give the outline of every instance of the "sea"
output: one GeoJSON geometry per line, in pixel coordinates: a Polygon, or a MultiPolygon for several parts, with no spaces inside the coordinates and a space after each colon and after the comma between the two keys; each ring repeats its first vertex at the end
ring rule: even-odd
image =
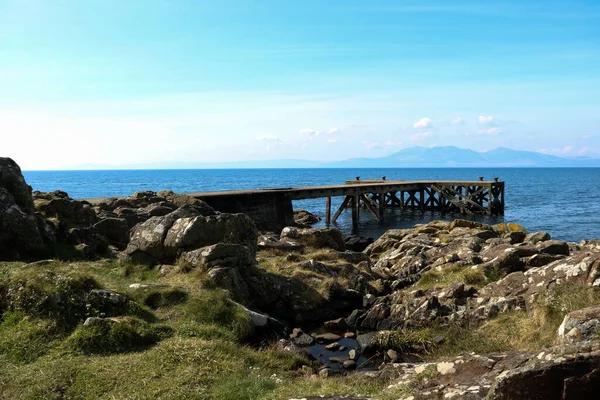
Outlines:
{"type": "MultiPolygon", "coordinates": [[[[524,226],[530,231],[548,231],[553,238],[577,242],[583,239],[600,238],[600,168],[390,168],[382,169],[341,168],[337,169],[222,169],[166,170],[104,170],[82,171],[23,171],[25,178],[34,190],[45,191],[63,190],[76,199],[84,199],[132,195],[136,191],[156,191],[168,189],[178,193],[261,188],[283,188],[340,184],[358,177],[362,179],[379,179],[384,175],[390,180],[478,180],[482,175],[486,181],[496,177],[505,182],[505,216],[483,216],[470,218],[487,223],[515,222],[524,226]]],[[[362,212],[358,229],[353,231],[350,210],[346,210],[333,226],[342,230],[346,235],[355,234],[377,238],[388,229],[405,228],[437,219],[448,220],[465,217],[457,214],[426,211],[413,211],[387,210],[383,222],[376,221],[368,212],[362,212]]],[[[325,198],[294,201],[294,207],[308,210],[324,218],[325,210],[325,198]]],[[[342,197],[331,199],[334,212],[342,201],[342,197]]],[[[316,227],[325,226],[325,222],[319,222],[316,227]]]]}

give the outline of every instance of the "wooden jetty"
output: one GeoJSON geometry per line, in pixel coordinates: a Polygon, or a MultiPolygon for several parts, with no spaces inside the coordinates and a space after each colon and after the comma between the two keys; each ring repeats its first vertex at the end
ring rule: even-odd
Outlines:
{"type": "Polygon", "coordinates": [[[239,212],[248,214],[257,224],[260,229],[273,230],[293,224],[293,200],[324,198],[326,207],[326,223],[335,222],[344,210],[351,209],[353,224],[357,227],[361,209],[365,209],[376,219],[383,220],[385,208],[408,209],[453,212],[469,215],[502,215],[504,211],[504,183],[496,178],[492,181],[484,181],[482,177],[476,181],[412,181],[390,180],[362,180],[358,178],[340,185],[288,188],[272,188],[245,190],[194,193],[187,194],[205,201],[215,209],[222,212],[239,212]],[[344,197],[342,204],[332,216],[332,197],[344,197]]]}

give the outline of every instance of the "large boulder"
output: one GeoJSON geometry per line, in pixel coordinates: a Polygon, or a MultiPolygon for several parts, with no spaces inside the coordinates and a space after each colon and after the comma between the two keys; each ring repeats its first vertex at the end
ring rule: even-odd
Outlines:
{"type": "Polygon", "coordinates": [[[600,285],[600,253],[577,252],[572,255],[540,267],[532,268],[524,272],[519,271],[510,274],[498,281],[489,284],[480,290],[480,296],[496,297],[522,296],[529,305],[533,304],[537,297],[555,285],[568,284],[595,286],[600,285]]]}
{"type": "Polygon", "coordinates": [[[507,371],[497,376],[487,398],[493,400],[525,399],[540,400],[568,400],[591,399],[597,398],[600,388],[600,351],[596,345],[588,349],[582,347],[564,348],[554,352],[541,352],[516,368],[507,371]]]}
{"type": "Polygon", "coordinates": [[[153,217],[140,224],[136,225],[131,232],[131,239],[121,257],[121,261],[154,265],[162,262],[165,260],[173,261],[174,255],[167,255],[164,246],[164,241],[170,229],[179,218],[193,217],[198,214],[194,208],[190,207],[182,207],[167,215],[160,217],[153,217]]]}
{"type": "Polygon", "coordinates": [[[135,262],[153,265],[161,263],[172,263],[180,254],[218,243],[240,244],[247,247],[253,257],[256,251],[258,232],[252,220],[244,214],[221,214],[205,216],[201,216],[194,206],[186,205],[165,216],[159,217],[153,217],[133,228],[130,241],[121,258],[122,262],[135,262]]]}
{"type": "Polygon", "coordinates": [[[301,209],[297,209],[293,210],[294,220],[295,224],[300,227],[307,228],[316,223],[322,220],[318,215],[313,214],[306,210],[301,209]]]}
{"type": "Polygon", "coordinates": [[[43,255],[45,248],[44,237],[52,239],[50,231],[46,236],[42,236],[46,230],[46,226],[42,220],[34,214],[34,208],[31,189],[26,183],[19,167],[11,158],[0,158],[0,259],[36,258],[43,255]],[[41,234],[40,228],[43,230],[41,234]]]}
{"type": "Polygon", "coordinates": [[[110,243],[120,248],[125,248],[125,247],[129,241],[129,228],[127,220],[123,218],[115,218],[109,217],[99,221],[93,226],[97,231],[100,234],[107,238],[110,243]]]}
{"type": "Polygon", "coordinates": [[[416,400],[449,399],[482,400],[506,400],[521,399],[544,400],[568,400],[595,399],[600,389],[600,353],[598,343],[581,346],[560,346],[540,352],[515,352],[488,354],[468,354],[435,362],[390,364],[383,367],[377,375],[397,377],[385,390],[393,394],[396,389],[411,388],[411,396],[402,398],[416,400]]]}
{"type": "Polygon", "coordinates": [[[11,194],[14,203],[19,207],[21,211],[27,214],[33,213],[34,209],[32,194],[32,189],[26,182],[23,176],[20,168],[16,162],[9,158],[0,157],[0,188],[4,188],[7,192],[11,194]]]}
{"type": "Polygon", "coordinates": [[[61,235],[68,231],[70,228],[89,227],[98,221],[95,211],[88,202],[71,199],[65,192],[58,191],[50,194],[51,196],[48,201],[47,193],[36,193],[35,200],[35,208],[46,218],[56,221],[61,235]]]}
{"type": "Polygon", "coordinates": [[[0,187],[0,260],[7,259],[34,258],[41,255],[45,249],[44,242],[39,230],[38,221],[34,215],[23,211],[16,203],[15,199],[7,189],[0,187]]]}
{"type": "Polygon", "coordinates": [[[164,240],[164,246],[167,255],[175,255],[180,251],[191,250],[218,243],[225,243],[240,244],[245,246],[252,250],[255,255],[258,236],[258,231],[254,223],[251,218],[244,214],[219,214],[217,215],[191,217],[178,219],[170,228],[164,240]]]}
{"type": "Polygon", "coordinates": [[[201,215],[206,216],[211,215],[215,215],[216,213],[207,203],[201,200],[188,195],[175,193],[169,190],[158,191],[157,195],[159,198],[163,198],[172,203],[178,207],[182,207],[186,205],[192,206],[198,210],[201,215]]]}
{"type": "Polygon", "coordinates": [[[288,239],[296,240],[308,246],[319,248],[331,248],[338,251],[345,251],[346,249],[343,234],[338,229],[326,228],[309,228],[305,229],[293,227],[285,227],[281,233],[281,240],[288,239]]]}
{"type": "Polygon", "coordinates": [[[580,310],[574,311],[566,315],[558,330],[558,341],[564,343],[574,343],[578,342],[596,340],[600,339],[600,306],[592,306],[580,310]]]}
{"type": "Polygon", "coordinates": [[[217,243],[217,244],[200,248],[198,249],[183,253],[179,259],[180,263],[189,268],[201,268],[204,270],[209,270],[216,267],[222,267],[237,268],[243,271],[243,274],[246,275],[252,270],[256,263],[253,252],[246,246],[238,244],[217,243]]]}

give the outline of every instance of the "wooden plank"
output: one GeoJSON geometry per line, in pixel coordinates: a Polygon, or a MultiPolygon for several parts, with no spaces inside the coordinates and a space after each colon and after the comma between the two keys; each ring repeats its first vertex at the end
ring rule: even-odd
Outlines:
{"type": "Polygon", "coordinates": [[[352,198],[353,197],[347,196],[346,197],[342,203],[339,208],[334,215],[332,219],[332,222],[336,222],[341,213],[343,212],[352,198]]]}

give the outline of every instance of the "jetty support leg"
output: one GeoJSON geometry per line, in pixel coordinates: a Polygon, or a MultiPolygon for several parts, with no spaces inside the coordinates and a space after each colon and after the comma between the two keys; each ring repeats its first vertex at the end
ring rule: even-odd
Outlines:
{"type": "Polygon", "coordinates": [[[378,209],[379,215],[379,220],[382,221],[384,220],[385,199],[385,192],[380,192],[379,195],[378,209]]]}
{"type": "Polygon", "coordinates": [[[492,186],[493,185],[489,184],[488,193],[488,202],[487,206],[488,206],[487,210],[487,214],[490,215],[492,215],[492,207],[493,201],[492,190],[492,186]]]}
{"type": "Polygon", "coordinates": [[[335,223],[338,218],[348,205],[348,204],[352,198],[351,196],[346,196],[346,197],[339,208],[334,215],[331,221],[335,223]]]}
{"type": "Polygon", "coordinates": [[[379,220],[379,216],[377,212],[374,209],[373,205],[372,205],[370,200],[363,194],[361,194],[360,197],[362,199],[363,203],[367,209],[373,216],[375,219],[379,220]]]}
{"type": "Polygon", "coordinates": [[[353,227],[358,227],[360,214],[360,200],[359,195],[354,195],[352,198],[352,221],[353,227]]]}
{"type": "Polygon", "coordinates": [[[326,224],[330,224],[331,220],[331,197],[329,196],[327,197],[326,198],[326,224]]]}

